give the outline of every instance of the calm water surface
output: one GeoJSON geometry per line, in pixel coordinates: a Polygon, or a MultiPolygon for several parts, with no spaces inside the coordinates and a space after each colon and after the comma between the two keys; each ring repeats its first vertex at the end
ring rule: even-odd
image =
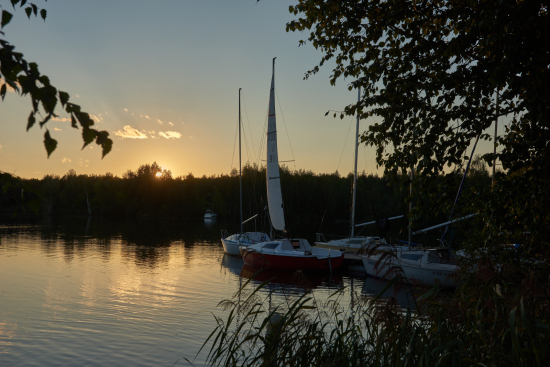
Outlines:
{"type": "MultiPolygon", "coordinates": [[[[195,357],[202,344],[215,327],[214,315],[225,317],[227,312],[217,307],[218,302],[231,297],[251,273],[239,258],[224,256],[219,237],[223,224],[198,220],[129,220],[81,217],[77,218],[45,218],[24,222],[0,218],[0,366],[190,366],[185,357],[198,366],[204,365],[205,353],[195,357]]],[[[325,300],[338,289],[345,286],[357,293],[372,293],[383,286],[372,280],[340,273],[332,276],[313,276],[308,278],[315,298],[325,300]]],[[[293,285],[293,277],[282,277],[272,287],[280,287],[272,302],[283,302],[286,294],[304,292],[293,285]]],[[[352,295],[345,292],[341,302],[350,304],[352,295]]]]}

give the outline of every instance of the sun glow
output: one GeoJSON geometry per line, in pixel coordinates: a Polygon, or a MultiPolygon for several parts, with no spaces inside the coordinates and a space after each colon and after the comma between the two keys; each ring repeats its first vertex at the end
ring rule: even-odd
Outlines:
{"type": "Polygon", "coordinates": [[[162,172],[157,172],[156,174],[156,178],[158,178],[162,177],[162,172]]]}

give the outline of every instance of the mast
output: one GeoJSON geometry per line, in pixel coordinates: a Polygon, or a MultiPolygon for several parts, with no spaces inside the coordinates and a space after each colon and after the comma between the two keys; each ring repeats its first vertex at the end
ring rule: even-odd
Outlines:
{"type": "MultiPolygon", "coordinates": [[[[358,149],[358,145],[359,125],[360,117],[358,109],[356,109],[357,120],[356,123],[355,146],[354,174],[352,201],[351,225],[351,232],[350,237],[354,237],[355,212],[356,200],[357,176],[357,171],[358,149]]],[[[358,105],[360,101],[360,92],[361,90],[359,86],[358,91],[358,105]]]]}
{"type": "Polygon", "coordinates": [[[241,89],[243,88],[239,88],[239,175],[240,197],[240,231],[241,235],[243,232],[243,222],[242,211],[243,213],[242,206],[242,173],[241,152],[241,99],[241,89]]]}
{"type": "Polygon", "coordinates": [[[493,159],[492,176],[492,186],[494,186],[495,180],[495,176],[496,158],[497,138],[498,128],[498,124],[499,104],[499,91],[497,88],[496,99],[496,115],[495,122],[494,143],[494,149],[493,153],[494,153],[493,159]]]}
{"type": "Polygon", "coordinates": [[[412,206],[412,197],[413,187],[414,171],[414,167],[415,166],[411,167],[410,176],[411,181],[410,184],[410,192],[411,200],[409,203],[409,217],[408,240],[408,244],[409,248],[411,246],[412,228],[412,215],[411,215],[413,207],[412,206]]]}
{"type": "MultiPolygon", "coordinates": [[[[410,199],[411,199],[409,203],[409,213],[408,244],[409,249],[411,245],[412,229],[412,212],[413,208],[412,203],[413,185],[414,175],[414,162],[413,164],[410,173],[410,199]]],[[[416,111],[414,111],[413,113],[413,117],[416,121],[416,111]]],[[[417,127],[416,126],[413,132],[413,135],[416,136],[416,131],[417,127]]]]}

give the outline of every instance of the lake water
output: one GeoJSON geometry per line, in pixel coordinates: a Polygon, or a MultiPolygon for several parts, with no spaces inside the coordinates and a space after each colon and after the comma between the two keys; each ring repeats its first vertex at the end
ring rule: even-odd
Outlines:
{"type": "MultiPolygon", "coordinates": [[[[220,239],[220,229],[228,227],[221,223],[198,220],[151,219],[133,220],[87,217],[66,218],[47,217],[28,221],[0,218],[0,366],[189,366],[188,359],[196,366],[204,365],[205,353],[195,357],[203,343],[216,326],[214,315],[224,317],[228,312],[217,307],[218,302],[231,297],[254,272],[244,267],[241,259],[224,255],[220,239]]],[[[347,287],[340,299],[344,307],[350,307],[353,294],[374,292],[384,286],[371,279],[340,272],[331,276],[309,275],[307,279],[312,288],[311,295],[322,301],[342,287],[347,287]]],[[[275,305],[290,294],[304,292],[303,288],[295,286],[292,276],[281,275],[261,292],[266,293],[277,287],[272,300],[275,305]]]]}

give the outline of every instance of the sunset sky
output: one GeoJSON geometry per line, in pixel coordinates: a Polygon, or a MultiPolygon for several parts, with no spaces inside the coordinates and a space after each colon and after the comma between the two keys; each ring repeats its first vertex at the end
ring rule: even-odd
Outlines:
{"type": "MultiPolygon", "coordinates": [[[[46,2],[40,0],[35,4],[48,10],[46,22],[38,18],[27,19],[22,8],[16,10],[12,22],[4,28],[5,36],[27,60],[37,62],[41,73],[47,75],[54,86],[69,93],[73,102],[92,115],[98,130],[107,130],[114,142],[113,150],[102,160],[100,147],[94,144],[82,150],[81,131],[71,128],[64,115],[46,125],[59,146],[48,160],[43,143],[44,130],[36,126],[26,133],[27,118],[31,109],[30,99],[9,92],[0,107],[0,169],[27,178],[41,178],[47,174],[65,175],[72,168],[79,174],[104,174],[108,172],[120,176],[129,169],[135,170],[142,164],[156,162],[175,177],[192,173],[196,176],[226,174],[239,165],[236,138],[238,118],[238,89],[243,88],[242,118],[246,135],[243,139],[243,160],[261,164],[265,154],[263,146],[268,104],[272,59],[276,56],[276,78],[279,158],[292,168],[310,170],[316,173],[338,172],[346,174],[352,171],[355,121],[351,116],[341,120],[324,114],[329,110],[340,110],[357,99],[357,91],[348,91],[348,81],[340,80],[335,87],[328,82],[332,69],[329,64],[310,80],[303,80],[304,74],[319,62],[322,54],[312,46],[298,47],[298,40],[307,38],[307,34],[287,33],[284,25],[295,17],[288,12],[291,0],[187,1],[118,0],[114,1],[53,0],[46,2]]],[[[375,165],[373,147],[360,147],[358,171],[383,173],[375,165]]],[[[362,131],[375,120],[361,121],[362,131]]],[[[0,4],[8,9],[9,1],[0,0],[0,4]]]]}

